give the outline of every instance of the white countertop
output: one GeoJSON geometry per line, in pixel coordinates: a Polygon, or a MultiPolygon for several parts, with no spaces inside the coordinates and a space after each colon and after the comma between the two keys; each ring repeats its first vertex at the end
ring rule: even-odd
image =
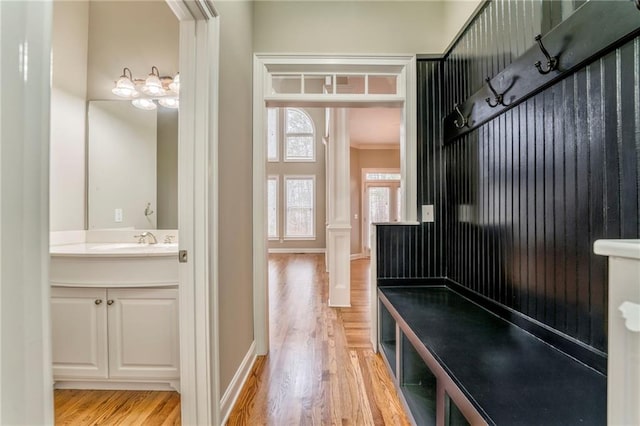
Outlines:
{"type": "Polygon", "coordinates": [[[140,257],[177,256],[178,252],[178,243],[164,244],[165,243],[152,244],[124,243],[76,243],[50,246],[50,255],[56,257],[140,257]]]}
{"type": "Polygon", "coordinates": [[[616,257],[620,257],[640,260],[640,239],[620,239],[618,240],[597,240],[594,244],[594,254],[616,257]]]}

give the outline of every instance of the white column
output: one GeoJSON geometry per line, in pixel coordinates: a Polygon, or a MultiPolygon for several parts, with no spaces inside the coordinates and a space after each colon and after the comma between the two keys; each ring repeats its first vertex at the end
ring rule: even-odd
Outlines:
{"type": "Polygon", "coordinates": [[[0,424],[53,424],[53,385],[51,359],[48,265],[49,261],[49,207],[48,202],[49,180],[49,114],[50,96],[51,2],[0,2],[0,247],[0,424]]]}
{"type": "Polygon", "coordinates": [[[336,108],[331,110],[331,132],[327,146],[327,159],[328,189],[331,200],[328,211],[327,222],[327,247],[329,268],[329,306],[335,307],[350,306],[350,240],[351,236],[350,211],[350,146],[348,120],[348,108],[336,108]]]}

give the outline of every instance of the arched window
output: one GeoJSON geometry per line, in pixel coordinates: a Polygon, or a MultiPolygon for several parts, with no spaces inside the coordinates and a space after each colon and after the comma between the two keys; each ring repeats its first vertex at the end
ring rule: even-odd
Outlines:
{"type": "Polygon", "coordinates": [[[315,161],[315,135],[313,123],[307,113],[300,109],[294,108],[284,108],[284,161],[293,162],[300,162],[315,161]]]}

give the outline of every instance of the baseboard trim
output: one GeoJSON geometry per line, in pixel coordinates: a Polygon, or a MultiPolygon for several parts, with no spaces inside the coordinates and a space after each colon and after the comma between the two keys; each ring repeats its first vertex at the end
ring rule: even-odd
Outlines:
{"type": "Polygon", "coordinates": [[[350,256],[350,260],[357,260],[366,258],[368,256],[366,256],[362,253],[357,253],[355,254],[351,254],[350,256]]]}
{"type": "Polygon", "coordinates": [[[255,341],[253,341],[248,351],[239,367],[222,397],[220,403],[220,411],[222,420],[221,424],[226,425],[230,414],[245,383],[255,363],[257,356],[256,354],[255,341]]]}
{"type": "Polygon", "coordinates": [[[155,382],[115,381],[106,381],[76,380],[70,379],[68,380],[56,380],[54,384],[54,389],[67,389],[90,390],[123,390],[146,391],[175,391],[180,392],[180,383],[178,379],[172,381],[168,380],[163,382],[155,382]]]}
{"type": "Polygon", "coordinates": [[[324,248],[269,248],[267,253],[280,254],[324,254],[327,250],[324,248]]]}

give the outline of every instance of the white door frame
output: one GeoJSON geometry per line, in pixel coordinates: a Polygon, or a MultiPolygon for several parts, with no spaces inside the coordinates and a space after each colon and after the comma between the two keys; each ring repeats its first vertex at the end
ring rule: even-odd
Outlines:
{"type": "MultiPolygon", "coordinates": [[[[344,107],[355,106],[370,103],[375,100],[351,99],[347,96],[329,101],[321,95],[272,96],[264,92],[268,82],[270,66],[280,72],[290,70],[299,72],[303,67],[323,66],[327,73],[349,70],[355,66],[366,67],[395,66],[401,68],[404,76],[402,83],[402,94],[395,106],[402,106],[402,129],[400,147],[402,187],[404,187],[402,217],[403,222],[417,223],[417,118],[416,114],[417,92],[415,55],[380,55],[376,56],[334,55],[302,55],[256,54],[254,58],[253,87],[253,278],[254,330],[257,355],[264,355],[268,353],[269,347],[267,259],[266,168],[266,131],[265,127],[266,101],[270,102],[271,106],[344,107]]],[[[385,105],[383,100],[380,105],[385,105]]]]}
{"type": "Polygon", "coordinates": [[[211,0],[165,0],[180,22],[180,52],[179,67],[181,75],[179,127],[179,171],[178,182],[179,204],[179,249],[187,252],[188,262],[179,264],[179,311],[181,404],[182,424],[189,425],[220,424],[220,412],[218,325],[218,270],[217,266],[218,244],[218,177],[216,173],[209,174],[209,170],[217,170],[218,154],[218,113],[219,27],[218,14],[211,0]]]}
{"type": "MultiPolygon", "coordinates": [[[[7,85],[1,92],[2,105],[12,105],[13,115],[3,115],[0,122],[3,159],[0,177],[13,183],[3,187],[2,198],[13,202],[0,203],[2,211],[0,251],[2,263],[3,318],[13,318],[15,333],[1,334],[0,339],[3,348],[13,348],[9,369],[1,371],[2,389],[10,391],[0,397],[0,423],[53,424],[53,383],[51,369],[49,257],[48,158],[50,127],[49,119],[51,31],[52,9],[51,2],[13,2],[0,8],[15,25],[2,27],[2,76],[7,85]]],[[[209,179],[208,171],[217,169],[217,95],[219,26],[216,12],[211,0],[166,0],[180,22],[180,69],[182,73],[180,127],[179,131],[180,249],[188,250],[190,262],[180,265],[180,326],[182,409],[182,424],[219,424],[219,407],[217,319],[212,313],[217,311],[217,176],[209,179]]]]}

